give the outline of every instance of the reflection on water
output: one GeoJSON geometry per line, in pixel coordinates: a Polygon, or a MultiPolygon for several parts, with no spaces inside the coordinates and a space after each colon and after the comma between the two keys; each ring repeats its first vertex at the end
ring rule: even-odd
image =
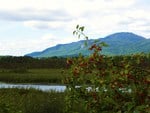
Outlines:
{"type": "Polygon", "coordinates": [[[60,85],[39,85],[25,84],[12,84],[0,83],[0,88],[28,88],[26,89],[31,88],[33,88],[38,89],[44,91],[55,90],[53,91],[63,92],[66,88],[66,86],[60,85]]]}
{"type": "MultiPolygon", "coordinates": [[[[59,92],[64,92],[66,88],[66,86],[62,85],[37,85],[33,84],[35,85],[31,84],[12,84],[0,83],[0,88],[26,88],[27,89],[32,88],[44,91],[50,91],[51,90],[59,92]]],[[[118,90],[122,92],[123,93],[128,93],[126,92],[130,93],[133,91],[129,88],[119,88],[118,90]]],[[[86,89],[89,91],[93,90],[92,89],[92,87],[87,87],[86,89]]],[[[102,91],[103,89],[106,93],[107,91],[107,89],[103,88],[102,91]]],[[[81,87],[82,86],[76,86],[77,89],[81,87]]],[[[99,88],[96,88],[96,91],[99,91],[99,88]]]]}

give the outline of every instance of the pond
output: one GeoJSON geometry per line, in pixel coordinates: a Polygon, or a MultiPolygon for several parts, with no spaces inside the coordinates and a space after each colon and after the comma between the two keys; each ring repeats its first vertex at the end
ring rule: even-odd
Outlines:
{"type": "MultiPolygon", "coordinates": [[[[45,91],[49,91],[64,92],[66,88],[66,86],[64,85],[48,85],[34,84],[13,84],[1,83],[0,81],[0,88],[23,88],[27,89],[32,88],[39,90],[45,91]]],[[[119,90],[123,93],[127,92],[130,93],[133,91],[129,88],[120,88],[117,90],[119,90]]],[[[92,89],[92,87],[87,87],[86,89],[89,91],[93,90],[92,89]]],[[[82,86],[76,86],[76,88],[80,88],[82,86]]],[[[102,89],[106,92],[107,92],[107,89],[102,89]]],[[[98,88],[95,89],[98,91],[98,88]]]]}
{"type": "Polygon", "coordinates": [[[48,91],[53,90],[54,91],[61,92],[65,91],[66,87],[67,86],[61,85],[46,85],[32,84],[14,84],[0,83],[0,88],[23,88],[27,89],[32,88],[44,91],[48,91]]]}

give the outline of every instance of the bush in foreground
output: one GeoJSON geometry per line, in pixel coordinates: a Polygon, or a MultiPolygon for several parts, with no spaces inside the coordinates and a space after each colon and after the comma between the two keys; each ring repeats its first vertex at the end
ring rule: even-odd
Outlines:
{"type": "MultiPolygon", "coordinates": [[[[81,55],[77,58],[72,59],[68,59],[67,62],[71,67],[71,71],[69,74],[70,76],[64,79],[64,83],[68,84],[67,89],[66,103],[65,112],[68,113],[79,113],[79,110],[73,109],[75,105],[79,104],[83,106],[84,112],[89,113],[148,113],[150,109],[150,102],[149,104],[150,96],[150,78],[149,80],[150,75],[149,70],[140,67],[139,64],[142,64],[143,61],[141,60],[142,56],[141,54],[136,55],[132,55],[131,58],[135,62],[131,62],[128,58],[124,56],[119,62],[115,63],[112,57],[107,57],[101,54],[102,47],[106,44],[102,42],[96,42],[91,45],[92,46],[88,49],[92,51],[92,54],[86,57],[81,55]]],[[[73,33],[79,37],[82,35],[87,38],[87,36],[83,33],[84,27],[77,26],[75,31],[73,33]]]]}

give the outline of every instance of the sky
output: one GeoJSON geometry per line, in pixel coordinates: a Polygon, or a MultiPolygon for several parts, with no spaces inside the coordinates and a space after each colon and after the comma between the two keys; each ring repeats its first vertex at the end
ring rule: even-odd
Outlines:
{"type": "Polygon", "coordinates": [[[72,35],[73,30],[74,30],[76,25],[78,24],[85,27],[85,32],[89,37],[90,39],[94,39],[104,37],[111,34],[118,32],[132,32],[139,35],[143,36],[146,38],[150,38],[150,0],[0,0],[0,55],[5,55],[22,56],[29,53],[36,51],[41,51],[49,47],[56,46],[54,45],[68,43],[80,40],[82,40],[72,35]]]}

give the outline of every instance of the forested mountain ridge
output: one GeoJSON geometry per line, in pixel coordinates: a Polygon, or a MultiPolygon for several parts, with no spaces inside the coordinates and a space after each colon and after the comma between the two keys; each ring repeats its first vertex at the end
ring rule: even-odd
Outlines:
{"type": "MultiPolygon", "coordinates": [[[[97,39],[108,44],[109,45],[108,47],[104,47],[102,53],[106,55],[123,55],[139,53],[143,52],[145,53],[149,53],[150,51],[150,39],[147,39],[141,36],[137,35],[133,33],[127,32],[118,32],[120,33],[115,33],[110,35],[103,38],[101,38],[97,39]]],[[[66,44],[59,44],[53,47],[48,48],[40,52],[35,52],[28,54],[24,55],[26,56],[37,57],[44,57],[61,56],[76,56],[80,53],[84,54],[82,55],[87,55],[91,52],[85,47],[84,46],[84,41],[82,40],[83,41],[74,42],[66,44]]],[[[92,38],[89,42],[90,43],[94,41],[92,38]]]]}

